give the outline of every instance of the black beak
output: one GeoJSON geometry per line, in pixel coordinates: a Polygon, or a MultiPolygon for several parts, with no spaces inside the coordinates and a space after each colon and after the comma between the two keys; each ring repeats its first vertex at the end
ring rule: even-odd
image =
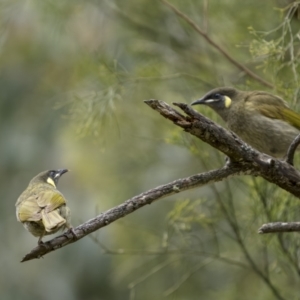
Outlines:
{"type": "Polygon", "coordinates": [[[207,104],[207,100],[211,100],[212,99],[201,98],[197,100],[194,101],[194,103],[193,101],[191,105],[203,104],[207,104]]]}
{"type": "Polygon", "coordinates": [[[56,173],[55,177],[58,178],[60,177],[65,173],[69,171],[68,169],[60,169],[56,171],[56,173]]]}
{"type": "Polygon", "coordinates": [[[193,104],[190,105],[196,105],[200,104],[209,105],[213,105],[213,103],[217,103],[221,101],[221,99],[216,99],[208,97],[204,97],[202,98],[201,98],[191,103],[193,104]]]}
{"type": "Polygon", "coordinates": [[[206,104],[206,99],[205,98],[201,98],[199,99],[198,99],[191,103],[191,105],[206,104]]]}

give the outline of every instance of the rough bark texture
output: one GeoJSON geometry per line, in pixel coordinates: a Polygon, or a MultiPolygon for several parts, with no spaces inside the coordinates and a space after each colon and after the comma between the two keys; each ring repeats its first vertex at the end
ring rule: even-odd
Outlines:
{"type": "Polygon", "coordinates": [[[101,228],[108,225],[118,219],[123,217],[148,204],[150,204],[154,201],[173,194],[189,189],[202,186],[211,183],[220,181],[231,176],[243,174],[247,171],[245,168],[238,166],[229,166],[227,165],[220,169],[201,174],[197,174],[186,178],[176,180],[172,182],[155,188],[140,194],[109,210],[92,219],[73,229],[73,233],[67,232],[43,244],[36,247],[21,260],[24,262],[35,258],[39,258],[57,249],[72,243],[101,228]]]}
{"type": "Polygon", "coordinates": [[[262,233],[287,232],[296,232],[300,231],[300,222],[292,222],[288,223],[284,222],[272,222],[274,223],[270,223],[262,225],[260,229],[259,228],[258,233],[262,233]]]}
{"type": "MultiPolygon", "coordinates": [[[[130,213],[144,206],[164,197],[189,189],[220,181],[236,175],[253,175],[260,176],[270,182],[275,184],[299,198],[300,198],[300,174],[289,162],[292,163],[294,150],[292,149],[287,162],[279,160],[255,150],[245,143],[237,136],[233,133],[226,130],[192,109],[187,104],[179,103],[173,103],[185,113],[185,115],[179,112],[164,102],[157,100],[147,100],[145,103],[178,126],[182,128],[187,132],[199,138],[222,152],[229,157],[229,160],[223,168],[177,180],[172,182],[155,188],[140,194],[109,210],[73,229],[73,232],[68,232],[36,247],[22,259],[22,262],[41,257],[42,256],[57,249],[72,243],[130,213]]],[[[285,223],[277,223],[264,224],[260,229],[259,233],[293,231],[300,227],[297,223],[293,228],[285,223]]]]}
{"type": "Polygon", "coordinates": [[[300,198],[300,173],[290,164],[285,161],[277,159],[266,154],[260,153],[249,146],[233,133],[226,130],[213,122],[204,116],[195,111],[186,104],[180,103],[175,103],[173,104],[181,108],[188,116],[184,116],[164,102],[157,100],[147,100],[146,103],[155,110],[162,114],[166,118],[172,121],[178,126],[182,127],[187,132],[199,138],[225,154],[230,158],[231,162],[238,162],[240,166],[246,167],[250,173],[262,177],[270,182],[279,186],[299,198],[300,198]]]}

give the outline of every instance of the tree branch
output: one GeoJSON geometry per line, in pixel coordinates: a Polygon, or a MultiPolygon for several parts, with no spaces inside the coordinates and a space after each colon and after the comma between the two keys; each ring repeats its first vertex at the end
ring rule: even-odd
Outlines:
{"type": "Polygon", "coordinates": [[[184,116],[164,102],[159,100],[148,100],[144,102],[175,124],[191,134],[199,138],[225,154],[234,162],[238,162],[240,166],[247,169],[250,173],[262,177],[268,181],[275,184],[299,198],[300,198],[300,173],[291,165],[284,161],[279,160],[266,154],[259,152],[248,145],[233,133],[228,131],[216,124],[212,121],[194,110],[186,104],[182,103],[173,103],[182,109],[188,116],[184,116]]]}
{"type": "Polygon", "coordinates": [[[243,174],[247,170],[242,166],[238,166],[238,164],[226,164],[223,168],[210,171],[206,173],[197,174],[186,178],[176,180],[170,183],[152,189],[140,194],[109,210],[73,229],[77,239],[74,239],[74,235],[70,232],[67,232],[43,244],[36,247],[21,260],[23,262],[37,258],[39,258],[51,252],[74,242],[99,229],[106,226],[120,218],[125,216],[144,206],[164,197],[190,189],[211,183],[220,181],[231,176],[243,174]]]}
{"type": "Polygon", "coordinates": [[[181,103],[174,103],[187,115],[184,115],[162,101],[156,100],[147,100],[145,103],[178,126],[182,128],[187,132],[199,138],[225,154],[230,158],[229,162],[222,168],[180,179],[144,192],[105,212],[77,227],[73,229],[77,239],[74,239],[73,232],[67,232],[35,248],[22,259],[23,262],[40,257],[57,249],[72,243],[101,228],[127,215],[144,206],[164,197],[187,190],[223,180],[236,175],[253,175],[260,176],[272,183],[277,185],[299,198],[300,198],[300,173],[290,164],[254,150],[233,133],[226,130],[192,109],[187,104],[181,103]]]}
{"type": "Polygon", "coordinates": [[[268,223],[264,224],[259,228],[258,233],[262,234],[269,233],[289,232],[299,232],[300,230],[300,222],[288,222],[290,223],[284,222],[275,222],[271,223],[268,223]]]}
{"type": "Polygon", "coordinates": [[[219,45],[211,39],[209,35],[197,25],[186,15],[166,0],[159,0],[162,2],[176,13],[179,17],[183,19],[190,25],[194,28],[196,32],[200,34],[206,41],[216,49],[229,61],[239,69],[245,73],[250,77],[251,77],[265,86],[266,86],[273,89],[276,87],[271,83],[262,78],[258,75],[236,60],[224,49],[219,45]]]}

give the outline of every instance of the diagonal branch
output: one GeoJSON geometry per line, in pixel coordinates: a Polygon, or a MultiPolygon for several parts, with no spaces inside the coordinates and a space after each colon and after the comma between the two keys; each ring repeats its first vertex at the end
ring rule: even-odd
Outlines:
{"type": "Polygon", "coordinates": [[[182,128],[187,132],[199,138],[225,154],[230,158],[229,162],[222,168],[180,179],[144,192],[105,212],[77,227],[73,229],[73,233],[67,232],[35,248],[22,259],[22,262],[37,258],[74,242],[99,229],[127,215],[144,206],[164,197],[187,190],[223,180],[235,175],[253,175],[260,176],[272,183],[277,185],[299,198],[300,198],[300,173],[290,164],[254,150],[233,133],[226,130],[192,109],[187,104],[179,103],[175,103],[187,115],[184,115],[173,108],[163,101],[155,100],[147,100],[145,103],[178,126],[182,128]],[[76,236],[74,240],[74,232],[76,236]]]}
{"type": "MultiPolygon", "coordinates": [[[[163,101],[155,100],[147,100],[146,103],[152,108],[157,111],[166,118],[170,120],[191,134],[194,135],[229,156],[231,163],[238,161],[240,166],[247,166],[248,172],[262,177],[268,181],[277,185],[299,198],[300,198],[300,173],[292,166],[294,153],[300,141],[300,135],[297,136],[289,148],[286,161],[281,161],[267,155],[259,152],[253,149],[246,144],[238,137],[219,126],[194,110],[186,104],[180,103],[173,103],[182,109],[188,116],[184,116],[178,112],[163,101]]],[[[294,222],[290,223],[282,222],[270,223],[265,224],[259,229],[259,233],[283,232],[300,231],[300,222],[294,222]]]]}
{"type": "Polygon", "coordinates": [[[176,125],[182,128],[187,132],[199,138],[225,154],[234,162],[238,162],[240,166],[246,167],[251,173],[262,177],[268,181],[275,184],[299,198],[300,198],[300,174],[293,166],[286,162],[277,159],[266,154],[261,153],[249,146],[233,133],[228,131],[216,124],[212,121],[194,110],[186,104],[182,103],[174,103],[174,105],[178,106],[185,112],[187,116],[184,116],[166,103],[159,100],[147,100],[145,103],[171,121],[176,125]]]}
{"type": "Polygon", "coordinates": [[[267,81],[252,71],[242,64],[236,60],[224,49],[218,44],[211,39],[210,36],[197,25],[186,15],[166,0],[159,0],[162,2],[171,9],[181,18],[185,20],[190,26],[194,28],[196,32],[200,34],[207,42],[217,50],[229,61],[239,69],[245,73],[250,77],[251,77],[265,86],[269,87],[270,88],[275,88],[273,84],[267,81]]]}
{"type": "Polygon", "coordinates": [[[238,165],[239,164],[228,164],[220,169],[210,171],[206,173],[197,174],[186,178],[176,180],[167,184],[159,186],[153,189],[149,190],[134,197],[115,207],[104,212],[92,219],[73,229],[73,234],[68,232],[57,237],[36,247],[21,260],[23,262],[37,258],[39,258],[53,251],[72,243],[101,228],[106,226],[120,218],[121,218],[137,210],[144,206],[164,197],[190,189],[211,183],[221,181],[232,176],[242,174],[246,172],[246,168],[238,165]],[[78,239],[74,239],[74,232],[77,238],[78,239]]]}

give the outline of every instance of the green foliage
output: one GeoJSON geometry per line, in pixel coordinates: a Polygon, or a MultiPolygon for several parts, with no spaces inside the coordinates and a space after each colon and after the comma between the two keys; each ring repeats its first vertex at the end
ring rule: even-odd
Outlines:
{"type": "Polygon", "coordinates": [[[168,215],[168,222],[169,226],[173,227],[181,231],[189,231],[193,223],[198,224],[205,227],[213,222],[209,218],[205,213],[201,213],[201,210],[196,208],[200,208],[203,201],[198,200],[196,201],[192,201],[189,199],[184,200],[179,200],[172,210],[168,215]]]}
{"type": "MultiPolygon", "coordinates": [[[[242,177],[199,188],[158,201],[104,228],[91,240],[85,239],[36,261],[20,266],[19,259],[37,243],[15,220],[14,202],[33,176],[44,169],[67,167],[72,170],[60,183],[59,187],[69,202],[74,226],[146,190],[177,179],[224,166],[224,156],[216,150],[184,132],[146,106],[142,100],[153,98],[165,101],[190,103],[215,86],[232,85],[242,89],[268,89],[262,83],[242,72],[191,26],[161,1],[138,0],[120,1],[6,1],[0,4],[0,67],[0,100],[1,146],[0,157],[2,241],[1,253],[2,279],[0,286],[2,299],[163,299],[264,299],[298,299],[299,283],[299,239],[297,234],[258,235],[257,230],[263,223],[297,221],[299,217],[299,200],[260,178],[242,177]]],[[[235,60],[243,64],[274,86],[273,93],[277,93],[299,112],[299,35],[298,2],[292,2],[285,8],[281,3],[255,0],[201,1],[174,0],[170,2],[186,15],[235,60]]],[[[224,126],[219,117],[210,109],[199,107],[199,112],[224,126]]]]}
{"type": "Polygon", "coordinates": [[[255,37],[249,44],[249,50],[253,58],[261,64],[256,67],[263,69],[265,73],[270,72],[273,76],[274,80],[276,83],[276,89],[281,93],[289,100],[294,100],[290,102],[295,105],[299,96],[299,56],[300,58],[299,45],[300,45],[298,36],[297,23],[294,19],[298,8],[297,2],[292,2],[289,6],[283,9],[279,9],[277,10],[283,14],[283,21],[276,27],[268,31],[262,31],[254,29],[251,25],[248,29],[250,33],[255,37]]]}

